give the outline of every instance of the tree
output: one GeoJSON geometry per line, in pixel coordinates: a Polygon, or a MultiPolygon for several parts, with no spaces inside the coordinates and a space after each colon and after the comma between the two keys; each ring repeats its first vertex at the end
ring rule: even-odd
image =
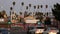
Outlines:
{"type": "Polygon", "coordinates": [[[11,8],[10,6],[10,10],[13,10],[12,6],[11,8]]]}
{"type": "Polygon", "coordinates": [[[22,2],[21,5],[24,6],[24,2],[22,2]]]}
{"type": "Polygon", "coordinates": [[[37,9],[39,9],[40,8],[38,4],[37,9]]]}
{"type": "Polygon", "coordinates": [[[36,6],[32,6],[34,7],[35,10],[36,8],[36,6]]]}
{"type": "Polygon", "coordinates": [[[41,8],[43,8],[43,5],[41,5],[41,8]]]}
{"type": "Polygon", "coordinates": [[[13,3],[13,7],[15,4],[15,0],[13,3]]]}
{"type": "Polygon", "coordinates": [[[28,10],[28,6],[26,6],[26,10],[28,10]]]}
{"type": "Polygon", "coordinates": [[[29,7],[31,7],[31,4],[29,4],[29,7]]]}
{"type": "Polygon", "coordinates": [[[48,8],[48,5],[46,5],[46,8],[48,8]]]}
{"type": "Polygon", "coordinates": [[[22,15],[22,12],[20,12],[20,15],[22,15]]]}
{"type": "Polygon", "coordinates": [[[55,5],[54,3],[54,9],[52,9],[52,12],[56,19],[60,21],[60,4],[56,3],[55,5]]]}

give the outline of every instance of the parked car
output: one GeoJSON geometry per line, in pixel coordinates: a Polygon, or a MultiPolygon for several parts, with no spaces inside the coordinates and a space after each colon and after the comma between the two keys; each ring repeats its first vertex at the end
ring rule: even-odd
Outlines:
{"type": "Polygon", "coordinates": [[[32,34],[40,34],[41,33],[42,34],[43,33],[45,28],[40,26],[35,26],[37,27],[31,27],[33,28],[29,30],[29,33],[32,34]]]}
{"type": "Polygon", "coordinates": [[[59,31],[57,28],[53,27],[48,27],[44,32],[44,34],[57,34],[59,31]]]}

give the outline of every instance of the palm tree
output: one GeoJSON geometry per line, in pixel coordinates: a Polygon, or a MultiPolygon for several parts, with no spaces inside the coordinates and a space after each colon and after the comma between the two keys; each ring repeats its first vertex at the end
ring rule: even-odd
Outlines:
{"type": "Polygon", "coordinates": [[[24,17],[28,16],[27,15],[27,11],[24,12],[24,17]]]}
{"type": "Polygon", "coordinates": [[[13,10],[12,6],[11,8],[10,6],[10,10],[13,10]]]}
{"type": "Polygon", "coordinates": [[[16,3],[15,1],[11,4],[13,4],[13,9],[11,6],[11,10],[12,8],[13,10],[16,3]]]}
{"type": "Polygon", "coordinates": [[[13,6],[15,6],[15,0],[13,3],[13,6]]]}
{"type": "Polygon", "coordinates": [[[28,10],[28,6],[26,6],[26,10],[28,10]]]}
{"type": "Polygon", "coordinates": [[[31,7],[31,4],[29,4],[29,7],[31,7]]]}
{"type": "Polygon", "coordinates": [[[21,2],[21,12],[23,10],[24,2],[21,2]]]}
{"type": "Polygon", "coordinates": [[[36,13],[35,12],[36,6],[35,5],[33,6],[34,10],[34,16],[36,13]]]}
{"type": "Polygon", "coordinates": [[[11,12],[13,9],[14,8],[10,7],[10,14],[11,16],[11,12]]]}
{"type": "Polygon", "coordinates": [[[40,5],[41,9],[41,13],[42,11],[43,5],[40,5]]]}
{"type": "Polygon", "coordinates": [[[56,19],[60,21],[60,4],[56,3],[55,5],[54,3],[54,9],[52,9],[53,15],[54,15],[56,19]]]}
{"type": "Polygon", "coordinates": [[[43,5],[41,5],[41,8],[43,8],[43,5]]]}
{"type": "Polygon", "coordinates": [[[48,5],[46,5],[46,8],[48,8],[48,5]]]}
{"type": "Polygon", "coordinates": [[[38,4],[37,7],[38,10],[40,8],[38,4]]]}
{"type": "Polygon", "coordinates": [[[24,6],[24,2],[22,2],[21,5],[24,6]]]}
{"type": "Polygon", "coordinates": [[[39,13],[39,10],[40,6],[38,4],[37,6],[37,10],[39,13]]]}
{"type": "Polygon", "coordinates": [[[12,4],[13,4],[13,8],[11,6],[10,9],[13,9],[15,5],[16,4],[15,0],[12,4]]]}
{"type": "Polygon", "coordinates": [[[22,15],[22,12],[20,12],[20,15],[22,15]]]}
{"type": "Polygon", "coordinates": [[[36,6],[34,6],[34,9],[36,9],[36,6]]]}
{"type": "MultiPolygon", "coordinates": [[[[16,3],[15,1],[11,4],[13,4],[13,7],[10,7],[11,12],[10,12],[12,16],[13,11],[12,13],[12,11],[16,3]]],[[[12,17],[11,15],[11,19],[12,21],[12,17]]]]}
{"type": "Polygon", "coordinates": [[[29,6],[29,10],[30,12],[31,5],[30,3],[29,6]]]}
{"type": "Polygon", "coordinates": [[[45,5],[45,10],[48,17],[48,12],[46,11],[48,7],[48,5],[45,5]]]}

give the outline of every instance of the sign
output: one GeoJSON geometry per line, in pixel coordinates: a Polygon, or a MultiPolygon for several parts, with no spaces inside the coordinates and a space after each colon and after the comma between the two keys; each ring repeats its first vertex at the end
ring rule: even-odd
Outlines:
{"type": "Polygon", "coordinates": [[[29,23],[38,23],[36,22],[40,20],[38,20],[27,20],[24,22],[29,23]]]}

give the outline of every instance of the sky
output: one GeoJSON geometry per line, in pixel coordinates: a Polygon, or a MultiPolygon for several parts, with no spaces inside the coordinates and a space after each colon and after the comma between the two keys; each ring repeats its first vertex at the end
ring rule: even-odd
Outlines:
{"type": "Polygon", "coordinates": [[[54,4],[59,3],[60,3],[60,0],[4,0],[0,0],[0,11],[5,10],[8,15],[9,15],[10,9],[10,7],[13,7],[13,9],[18,15],[20,11],[24,12],[25,11],[34,12],[38,10],[37,8],[35,11],[34,10],[33,6],[36,5],[36,6],[39,5],[43,5],[43,8],[40,8],[39,11],[42,12],[51,12],[51,8],[52,8],[54,4]],[[30,11],[25,9],[27,5],[28,6],[29,5],[27,4],[32,4],[32,8],[31,6],[30,11]],[[15,1],[16,3],[14,7],[13,6],[12,2],[14,2],[15,1]],[[24,6],[21,6],[21,2],[24,2],[24,6]],[[48,8],[46,10],[45,5],[48,5],[48,8]]]}

